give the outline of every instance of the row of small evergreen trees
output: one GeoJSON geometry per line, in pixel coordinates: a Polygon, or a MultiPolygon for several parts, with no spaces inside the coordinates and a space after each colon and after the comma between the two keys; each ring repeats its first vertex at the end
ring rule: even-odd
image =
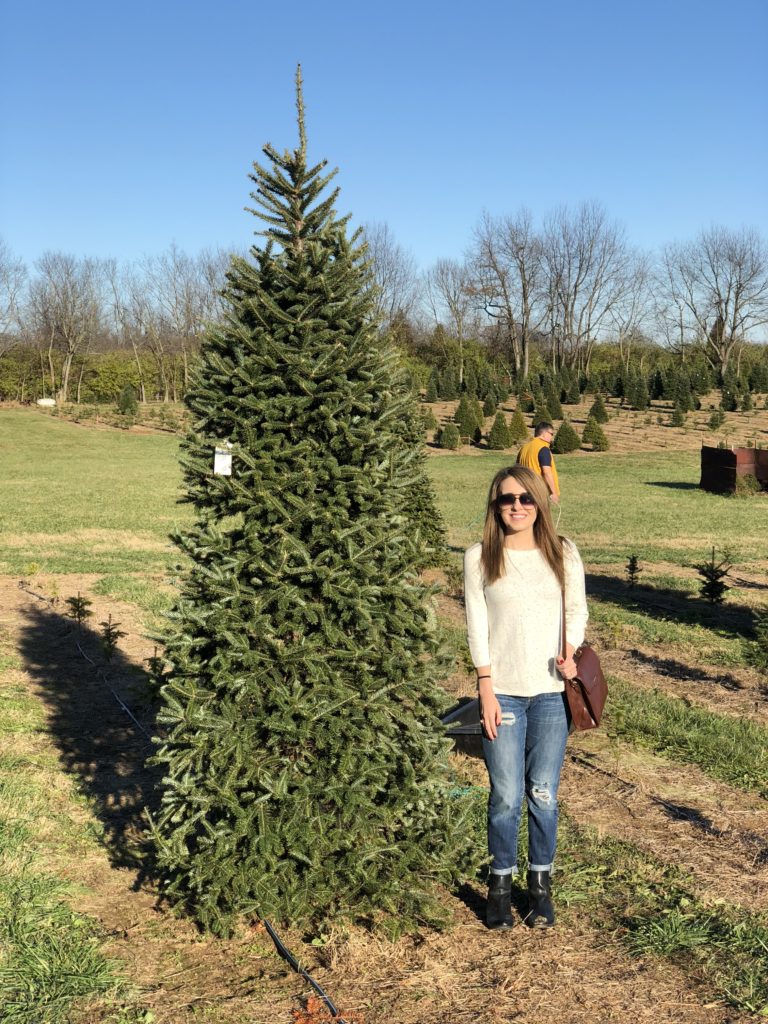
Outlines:
{"type": "MultiPolygon", "coordinates": [[[[440,429],[436,437],[437,443],[442,447],[454,449],[462,443],[472,442],[476,444],[483,440],[486,418],[496,411],[486,403],[482,408],[478,400],[463,394],[454,414],[453,421],[440,429]]],[[[525,439],[530,435],[523,411],[527,403],[518,398],[518,404],[509,422],[501,411],[497,412],[487,437],[489,449],[504,450],[525,439]]],[[[576,437],[575,431],[564,417],[560,405],[555,405],[556,412],[546,403],[544,396],[540,395],[527,411],[533,412],[533,422],[551,422],[562,418],[576,437]]],[[[594,420],[596,426],[608,421],[608,414],[603,397],[598,394],[588,414],[588,419],[594,420]]],[[[601,429],[602,438],[598,438],[599,450],[606,450],[608,443],[601,429]]],[[[573,445],[573,440],[567,437],[567,429],[560,441],[562,445],[573,445]]],[[[437,428],[437,422],[433,417],[424,421],[427,427],[437,428]]],[[[574,450],[574,447],[561,447],[562,452],[574,450]]],[[[576,449],[581,445],[577,438],[576,449]]]]}
{"type": "Polygon", "coordinates": [[[426,385],[425,402],[435,402],[441,400],[449,401],[457,399],[464,393],[478,397],[484,402],[491,400],[497,405],[506,399],[509,392],[502,382],[500,376],[485,359],[475,359],[467,362],[463,368],[463,375],[453,363],[440,368],[433,367],[426,385]]]}
{"type": "MultiPolygon", "coordinates": [[[[648,374],[634,367],[615,373],[600,370],[588,377],[568,368],[555,372],[548,370],[534,373],[511,384],[521,410],[531,413],[548,408],[553,419],[563,418],[562,405],[579,404],[584,393],[597,394],[604,393],[621,400],[623,405],[639,411],[648,409],[652,401],[665,401],[687,413],[701,408],[701,397],[717,387],[721,390],[721,405],[724,411],[749,411],[753,406],[753,393],[768,393],[768,365],[759,361],[745,375],[730,369],[720,379],[703,363],[689,366],[673,365],[657,368],[648,374]]],[[[424,396],[424,401],[454,400],[466,394],[469,398],[477,398],[485,405],[485,416],[493,415],[496,407],[508,397],[509,390],[493,372],[491,366],[485,365],[480,372],[467,370],[462,383],[455,367],[433,368],[424,396]]]]}
{"type": "MultiPolygon", "coordinates": [[[[609,447],[609,442],[599,422],[591,414],[588,418],[581,439],[568,418],[564,418],[557,431],[551,447],[556,454],[565,454],[589,445],[593,451],[606,451],[609,447]]],[[[529,431],[520,410],[515,410],[509,423],[502,412],[498,412],[488,435],[488,447],[492,450],[506,450],[528,437],[529,431]]],[[[452,450],[457,449],[464,439],[460,433],[456,423],[449,422],[436,432],[436,443],[441,447],[452,450]]],[[[476,433],[473,439],[477,444],[481,438],[476,433]]]]}

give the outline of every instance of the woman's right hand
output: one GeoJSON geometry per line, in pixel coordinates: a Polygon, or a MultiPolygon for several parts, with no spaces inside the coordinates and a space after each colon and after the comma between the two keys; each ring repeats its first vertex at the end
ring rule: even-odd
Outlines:
{"type": "Polygon", "coordinates": [[[490,680],[483,680],[478,686],[480,719],[483,730],[487,738],[492,741],[497,737],[497,731],[502,721],[502,714],[500,704],[493,690],[490,680]]]}

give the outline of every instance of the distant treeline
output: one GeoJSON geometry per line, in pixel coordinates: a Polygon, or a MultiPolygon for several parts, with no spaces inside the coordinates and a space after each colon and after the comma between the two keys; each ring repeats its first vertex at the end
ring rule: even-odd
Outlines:
{"type": "MultiPolygon", "coordinates": [[[[595,202],[574,209],[558,208],[538,224],[527,210],[501,217],[485,215],[476,226],[463,260],[440,259],[424,273],[418,273],[412,258],[397,243],[385,224],[365,228],[372,320],[401,350],[417,386],[439,399],[474,393],[483,402],[494,386],[526,389],[537,375],[548,374],[564,398],[591,389],[617,394],[635,407],[663,387],[653,375],[674,364],[688,377],[694,396],[705,386],[724,387],[724,405],[762,388],[763,342],[768,330],[768,246],[756,230],[712,227],[689,241],[667,245],[655,254],[631,246],[622,227],[595,202]]],[[[0,399],[23,401],[44,397],[81,403],[112,401],[130,383],[141,401],[182,399],[204,330],[226,313],[227,267],[246,257],[218,250],[189,255],[173,246],[163,253],[126,264],[47,251],[28,269],[0,239],[0,399]]]]}
{"type": "MultiPolygon", "coordinates": [[[[517,376],[503,360],[496,357],[488,339],[457,341],[441,327],[422,333],[402,322],[392,335],[415,390],[425,402],[458,400],[464,394],[487,406],[487,416],[512,393],[517,394],[522,411],[531,412],[539,399],[555,418],[563,418],[562,405],[577,404],[585,393],[613,396],[629,407],[640,410],[647,408],[651,400],[662,399],[688,412],[699,407],[701,396],[720,388],[722,408],[727,412],[751,407],[753,395],[768,392],[768,346],[756,344],[741,345],[737,360],[721,375],[695,346],[678,353],[649,342],[637,343],[630,355],[613,341],[594,345],[588,374],[566,366],[552,368],[545,346],[532,345],[529,374],[517,376]]],[[[183,350],[168,338],[162,352],[134,349],[100,340],[100,350],[76,354],[71,363],[68,400],[80,404],[111,403],[130,385],[140,401],[181,401],[198,352],[198,340],[188,340],[183,350]]],[[[51,395],[49,355],[33,344],[18,342],[0,355],[0,401],[30,402],[51,395]]],[[[60,357],[51,356],[54,378],[60,374],[60,357]]]]}

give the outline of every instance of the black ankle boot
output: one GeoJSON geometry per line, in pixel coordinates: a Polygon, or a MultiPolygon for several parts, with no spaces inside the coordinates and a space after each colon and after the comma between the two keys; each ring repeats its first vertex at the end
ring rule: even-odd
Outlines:
{"type": "Polygon", "coordinates": [[[554,911],[551,899],[551,880],[549,871],[528,871],[529,912],[525,921],[531,928],[548,928],[553,926],[555,919],[554,911]]]}
{"type": "Polygon", "coordinates": [[[490,877],[486,911],[486,920],[488,928],[493,930],[513,928],[513,921],[511,907],[511,874],[501,875],[491,873],[490,877]]]}

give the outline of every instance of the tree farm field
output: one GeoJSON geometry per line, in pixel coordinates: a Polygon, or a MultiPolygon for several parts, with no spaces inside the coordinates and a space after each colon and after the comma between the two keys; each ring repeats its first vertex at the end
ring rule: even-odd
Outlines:
{"type": "MultiPolygon", "coordinates": [[[[484,884],[480,877],[443,896],[454,925],[393,941],[355,927],[317,934],[280,928],[281,937],[351,1022],[573,1021],[736,1022],[760,1019],[768,1004],[768,693],[755,634],[755,616],[768,606],[768,495],[726,498],[699,491],[697,450],[654,449],[559,457],[563,498],[559,530],[576,541],[586,564],[592,638],[611,676],[605,728],[571,738],[564,776],[562,838],[554,890],[560,918],[554,932],[489,933],[482,924],[484,884]],[[723,605],[702,601],[695,564],[709,559],[713,547],[733,563],[723,605]],[[624,568],[631,553],[640,559],[640,582],[630,588],[624,568]]],[[[162,614],[171,604],[177,554],[167,535],[191,516],[179,496],[178,439],[172,435],[93,429],[22,409],[0,409],[0,1018],[18,1024],[187,1024],[193,1022],[315,1022],[332,1019],[304,980],[280,958],[260,924],[245,924],[232,940],[212,939],[165,906],[152,880],[144,827],[153,806],[153,769],[145,764],[157,725],[147,672],[162,614]],[[109,616],[124,634],[109,661],[99,640],[109,616]],[[79,626],[67,613],[78,594],[94,613],[79,626]]],[[[462,549],[480,537],[487,484],[511,453],[432,457],[427,463],[448,528],[452,562],[435,574],[440,626],[453,653],[453,669],[445,676],[446,707],[471,690],[458,571],[462,549]]],[[[455,754],[457,786],[477,794],[477,842],[484,843],[485,774],[480,762],[455,754]]]]}

